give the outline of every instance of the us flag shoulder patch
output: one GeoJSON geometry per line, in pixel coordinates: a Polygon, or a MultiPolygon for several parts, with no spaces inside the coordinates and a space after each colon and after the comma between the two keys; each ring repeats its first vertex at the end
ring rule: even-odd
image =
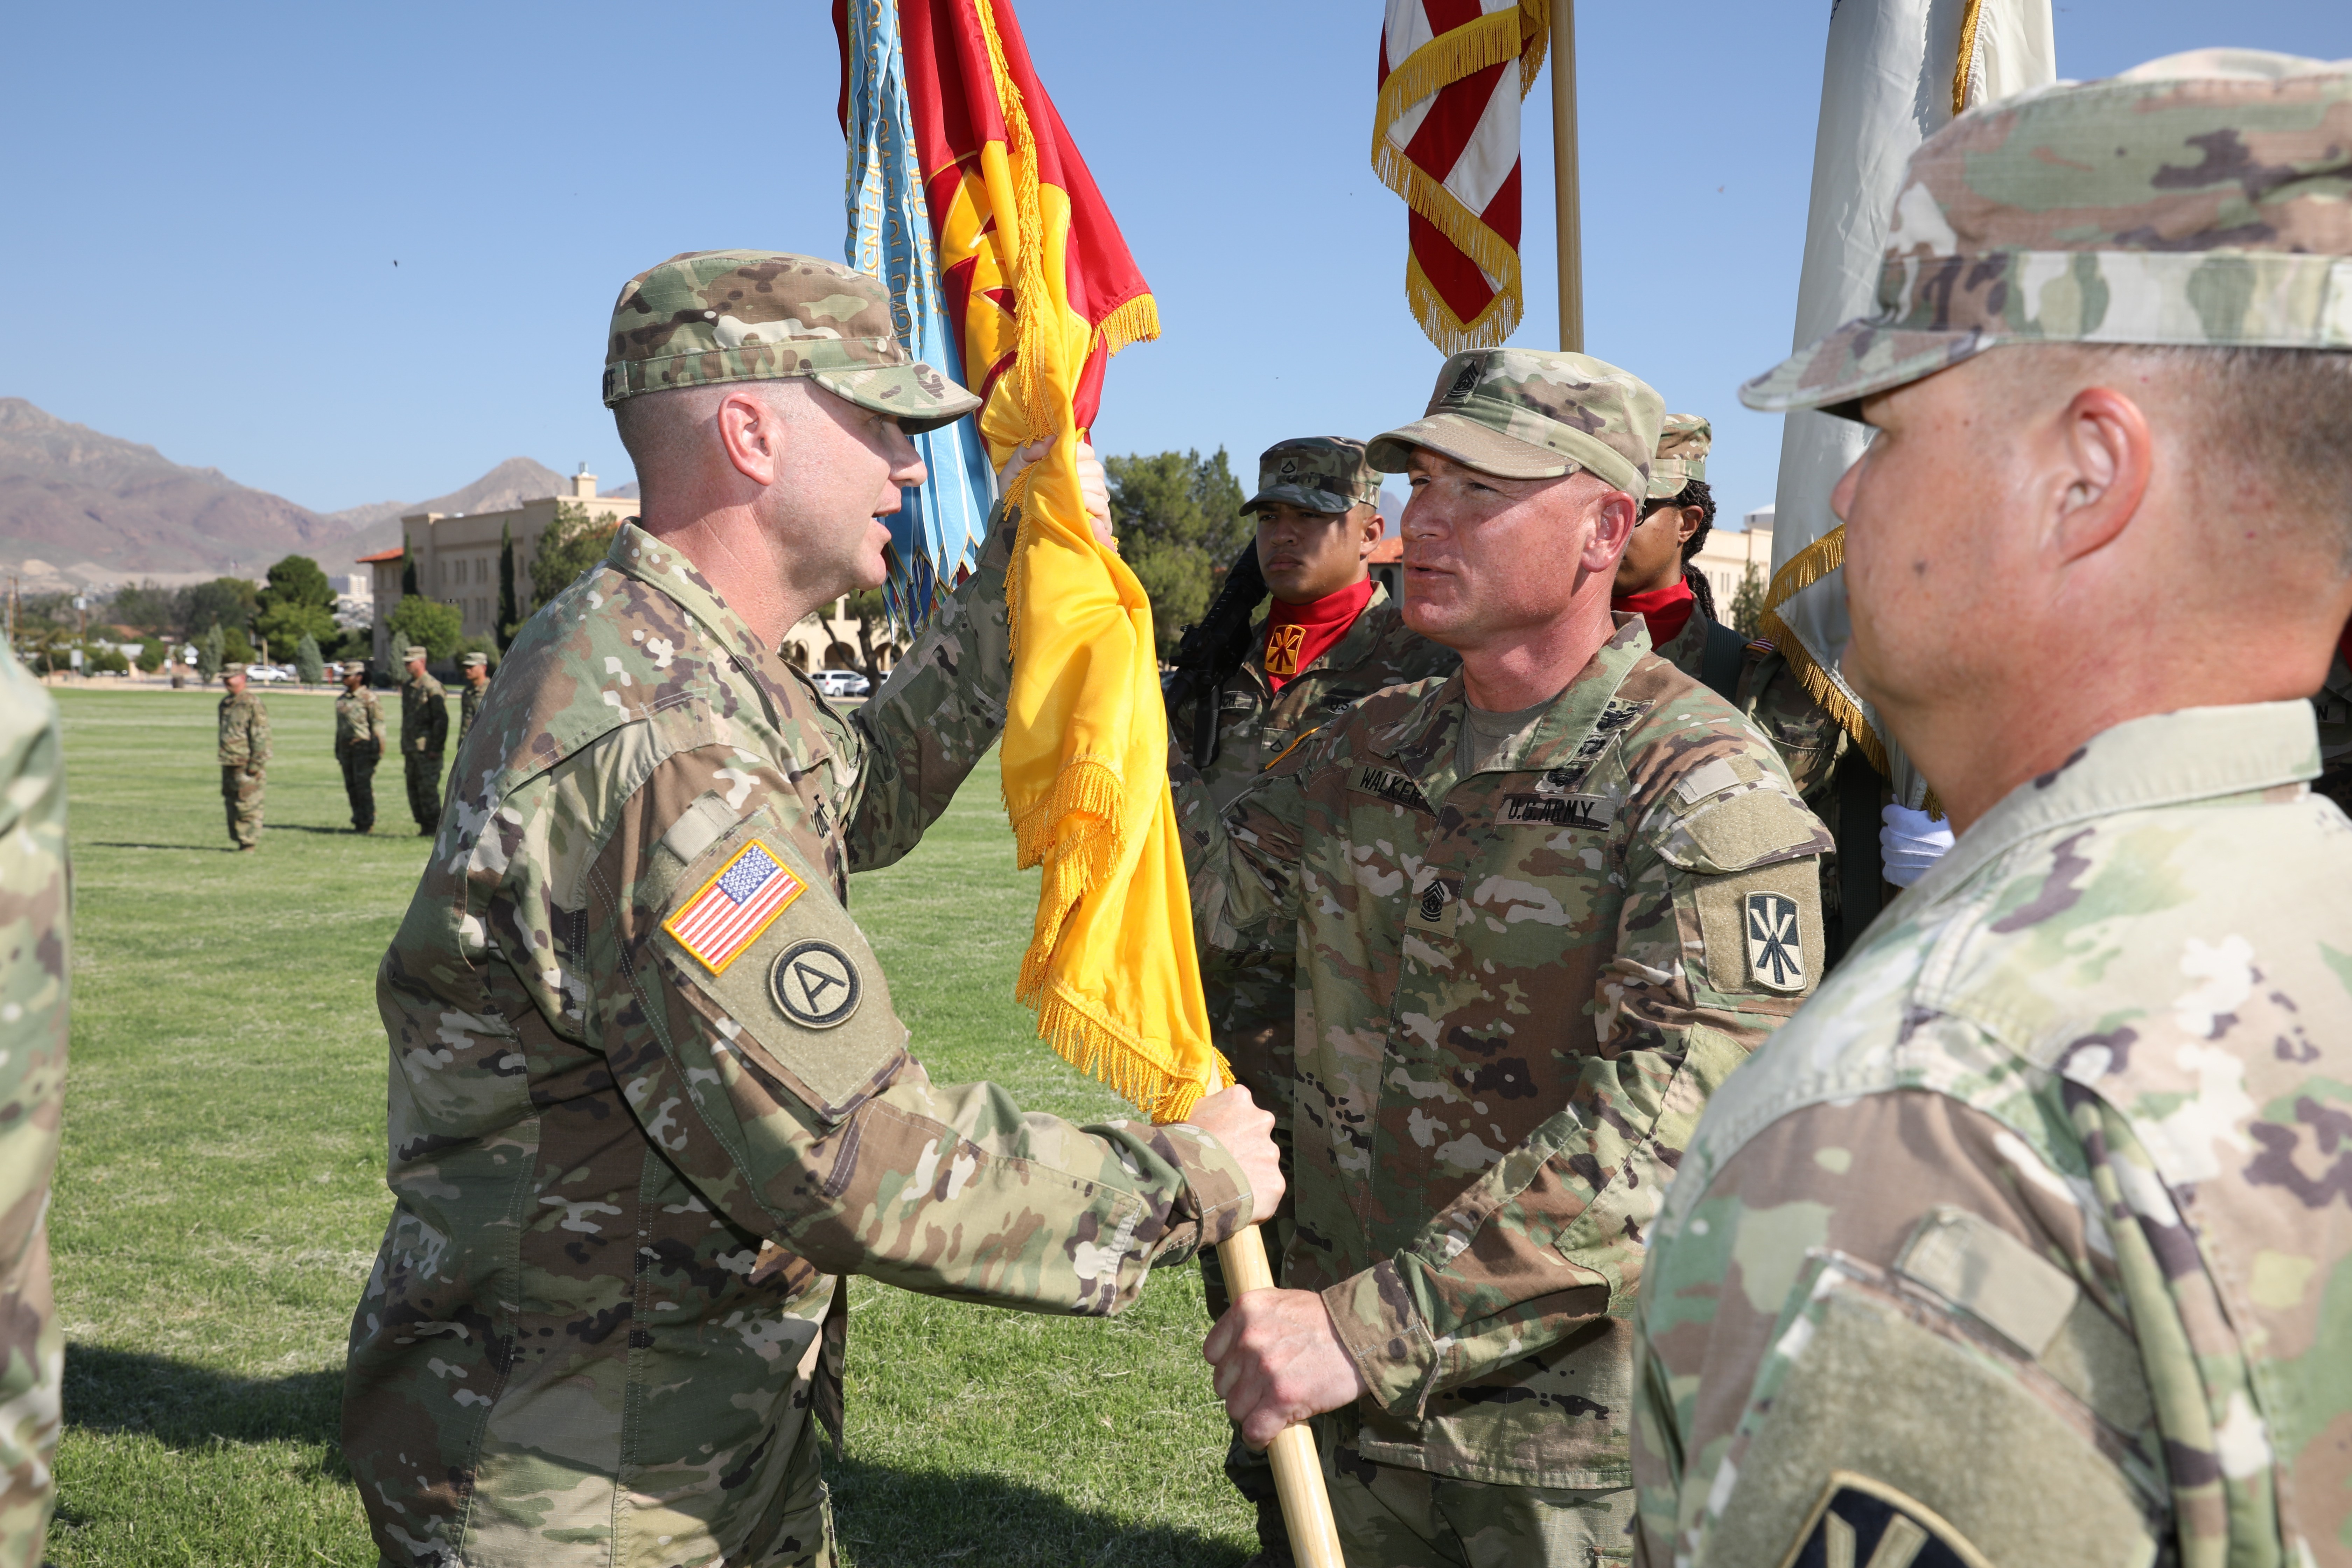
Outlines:
{"type": "Polygon", "coordinates": [[[664,922],[662,928],[712,974],[721,973],[806,888],[757,838],[740,850],[664,922]]]}

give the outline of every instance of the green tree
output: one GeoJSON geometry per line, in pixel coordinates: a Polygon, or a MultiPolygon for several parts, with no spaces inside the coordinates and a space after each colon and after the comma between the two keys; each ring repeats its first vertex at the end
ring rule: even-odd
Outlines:
{"type": "Polygon", "coordinates": [[[410,645],[424,646],[434,661],[446,660],[457,651],[462,635],[463,618],[458,607],[411,595],[402,598],[386,619],[396,658],[398,648],[410,645]]]}
{"type": "Polygon", "coordinates": [[[618,520],[600,523],[593,520],[587,508],[575,502],[560,500],[554,519],[540,537],[530,566],[535,608],[547,603],[603,558],[618,529],[618,520]]]}
{"type": "Polygon", "coordinates": [[[268,644],[290,650],[303,641],[331,637],[337,630],[333,616],[334,595],[322,570],[309,556],[289,555],[268,569],[267,584],[257,594],[254,628],[268,644]]]}
{"type": "Polygon", "coordinates": [[[517,595],[517,572],[510,522],[503,522],[499,570],[499,595],[496,623],[498,651],[503,652],[520,628],[522,619],[517,595]]]}
{"type": "Polygon", "coordinates": [[[314,685],[321,684],[325,678],[324,660],[318,641],[307,632],[302,635],[296,653],[295,661],[299,679],[306,684],[314,685]]]}
{"type": "Polygon", "coordinates": [[[401,574],[402,593],[404,597],[415,596],[419,593],[416,564],[412,544],[404,534],[401,574]]]}
{"type": "Polygon", "coordinates": [[[196,641],[198,652],[197,669],[204,683],[209,685],[218,675],[226,659],[226,638],[221,626],[216,622],[211,624],[196,641]]]}
{"type": "Polygon", "coordinates": [[[258,591],[255,584],[240,578],[223,576],[192,586],[182,612],[184,627],[192,634],[214,625],[242,630],[251,626],[257,605],[258,591]]]}
{"type": "Polygon", "coordinates": [[[110,614],[114,622],[144,632],[166,634],[181,626],[179,595],[150,579],[118,590],[112,600],[110,614]]]}
{"type": "Polygon", "coordinates": [[[92,650],[86,658],[86,671],[95,673],[127,674],[131,667],[129,659],[118,647],[92,650]]]}
{"type": "Polygon", "coordinates": [[[1122,556],[1151,600],[1156,644],[1162,657],[1171,651],[1186,627],[1200,619],[1211,601],[1218,570],[1228,564],[1255,531],[1251,521],[1240,510],[1246,498],[1223,448],[1204,461],[1196,450],[1106,458],[1113,525],[1122,556]]]}
{"type": "Polygon", "coordinates": [[[226,662],[250,664],[257,659],[257,655],[252,643],[243,630],[234,627],[224,628],[224,657],[226,662]]]}
{"type": "Polygon", "coordinates": [[[1759,568],[1751,563],[1746,569],[1741,584],[1733,597],[1728,612],[1730,625],[1747,637],[1756,637],[1764,605],[1766,583],[1759,568]]]}
{"type": "Polygon", "coordinates": [[[136,666],[142,672],[152,674],[161,668],[169,651],[165,638],[152,635],[142,645],[136,659],[136,666]]]}

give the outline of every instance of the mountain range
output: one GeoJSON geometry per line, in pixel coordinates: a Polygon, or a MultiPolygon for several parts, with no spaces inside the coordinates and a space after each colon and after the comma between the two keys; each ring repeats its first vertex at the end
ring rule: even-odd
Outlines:
{"type": "MultiPolygon", "coordinates": [[[[172,584],[226,574],[258,579],[268,564],[289,553],[310,554],[331,575],[351,570],[352,558],[400,543],[399,517],[424,510],[449,513],[497,510],[569,489],[569,480],[530,458],[512,457],[458,490],[421,501],[383,501],[329,513],[314,512],[276,495],[238,484],[216,469],[172,463],[154,448],[59,419],[22,398],[0,397],[0,569],[20,576],[25,592],[40,593],[151,578],[172,584]]],[[[634,496],[634,483],[604,493],[634,496]]]]}

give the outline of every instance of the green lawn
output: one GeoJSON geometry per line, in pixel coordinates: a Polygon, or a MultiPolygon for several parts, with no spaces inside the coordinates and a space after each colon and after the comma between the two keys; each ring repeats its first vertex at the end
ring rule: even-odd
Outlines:
{"type": "MultiPolygon", "coordinates": [[[[379,835],[349,835],[325,695],[270,691],[275,744],[263,850],[230,854],[213,760],[214,693],[63,691],[77,885],[73,1057],[51,1224],[60,1306],[69,1342],[52,1560],[66,1565],[373,1565],[360,1509],[335,1443],[345,1327],[391,1205],[383,1183],[385,1052],[372,977],[420,865],[394,760],[378,774],[379,835]]],[[[948,1304],[854,1282],[847,1460],[829,1468],[846,1556],[856,1564],[1238,1564],[1255,1546],[1250,1516],[1218,1473],[1227,1433],[1196,1348],[1205,1326],[1198,1272],[1187,1267],[1159,1276],[1132,1314],[1104,1325],[948,1304]]],[[[856,882],[853,902],[935,1079],[994,1078],[1027,1106],[1087,1121],[1118,1110],[1120,1102],[1053,1058],[1009,993],[1032,913],[1034,878],[1013,873],[992,759],[913,858],[856,882]]]]}

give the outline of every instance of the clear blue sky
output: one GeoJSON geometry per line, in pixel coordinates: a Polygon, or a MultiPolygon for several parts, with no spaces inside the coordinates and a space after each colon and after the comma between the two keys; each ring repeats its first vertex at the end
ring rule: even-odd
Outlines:
{"type": "MultiPolygon", "coordinates": [[[[597,395],[606,312],[626,277],[676,251],[745,245],[840,256],[844,224],[835,48],[824,0],[716,8],[499,4],[29,5],[10,24],[14,79],[4,100],[11,220],[0,232],[0,293],[16,301],[0,391],[320,510],[441,494],[516,453],[620,479],[629,472],[597,395]]],[[[1373,178],[1367,159],[1381,6],[1377,0],[1160,5],[1019,0],[1033,54],[1158,295],[1167,335],[1114,363],[1097,437],[1106,452],[1226,446],[1245,475],[1264,445],[1292,433],[1370,433],[1418,415],[1439,361],[1404,308],[1404,207],[1373,178]]],[[[1717,423],[1717,491],[1727,513],[1771,499],[1780,420],[1740,412],[1733,390],[1788,351],[1828,7],[1824,0],[1691,0],[1579,7],[1589,345],[1717,423]]],[[[2352,58],[2352,6],[2342,0],[2060,0],[2056,16],[2061,73],[2085,79],[2184,47],[2225,43],[2352,58]]],[[[1528,345],[1556,343],[1548,89],[1540,81],[1526,105],[1528,345]]]]}

